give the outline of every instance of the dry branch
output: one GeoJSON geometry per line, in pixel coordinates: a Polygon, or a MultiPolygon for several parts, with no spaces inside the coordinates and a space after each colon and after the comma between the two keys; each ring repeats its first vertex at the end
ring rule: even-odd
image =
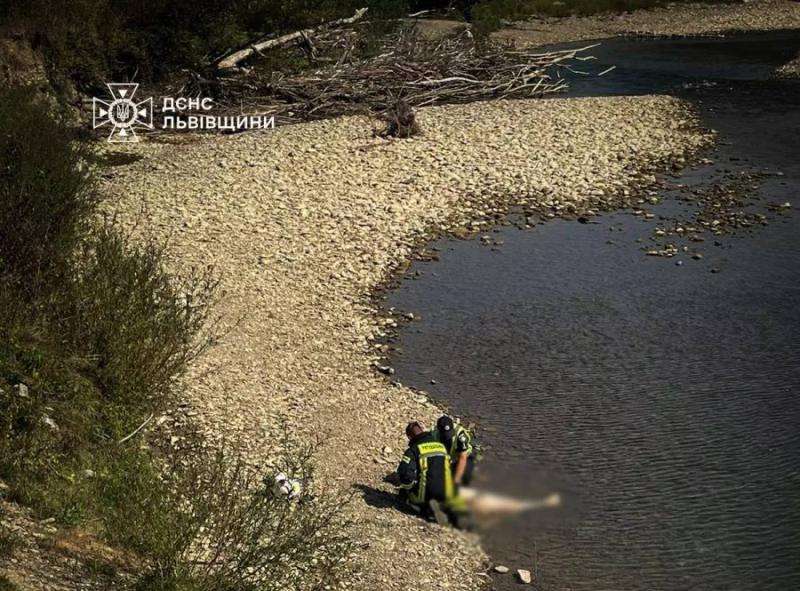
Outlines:
{"type": "Polygon", "coordinates": [[[516,49],[493,43],[478,45],[468,32],[435,42],[421,40],[413,31],[405,31],[398,34],[380,55],[373,59],[293,76],[274,75],[269,79],[256,83],[263,102],[272,103],[276,114],[288,114],[305,119],[368,111],[381,113],[390,105],[389,97],[399,96],[412,108],[439,103],[458,103],[501,98],[529,98],[564,90],[568,85],[560,74],[582,53],[596,46],[543,53],[525,49],[516,49]]]}
{"type": "Polygon", "coordinates": [[[367,11],[367,7],[356,10],[353,16],[332,21],[324,24],[314,29],[307,29],[268,39],[252,44],[229,55],[220,60],[217,65],[217,70],[223,70],[235,67],[241,62],[255,54],[274,48],[296,43],[307,43],[312,47],[310,39],[316,33],[348,24],[352,24],[361,19],[367,11]]]}
{"type": "Polygon", "coordinates": [[[370,59],[353,62],[348,61],[357,34],[350,29],[315,37],[318,48],[333,49],[336,63],[315,71],[294,74],[249,72],[245,75],[208,79],[195,75],[185,91],[200,94],[211,92],[218,101],[238,110],[256,111],[261,115],[274,116],[279,124],[354,114],[374,114],[386,121],[392,118],[391,108],[400,100],[411,109],[432,105],[498,99],[539,97],[567,89],[567,80],[561,76],[564,71],[578,73],[570,65],[594,58],[583,54],[598,44],[575,49],[547,52],[524,49],[487,41],[477,43],[468,30],[444,39],[430,40],[421,38],[414,28],[401,30],[386,40],[380,54],[370,59]]]}

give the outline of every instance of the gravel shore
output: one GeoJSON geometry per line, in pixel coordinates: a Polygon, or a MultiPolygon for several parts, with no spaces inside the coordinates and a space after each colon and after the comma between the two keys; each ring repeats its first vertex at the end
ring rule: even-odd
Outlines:
{"type": "Polygon", "coordinates": [[[220,271],[225,294],[218,310],[231,331],[193,367],[186,381],[187,412],[213,437],[237,438],[256,462],[266,463],[279,445],[283,416],[300,437],[321,437],[320,477],[344,490],[359,490],[353,509],[359,519],[356,589],[475,589],[485,583],[485,557],[474,537],[425,523],[385,505],[389,488],[381,480],[395,465],[404,446],[403,427],[410,418],[432,421],[438,410],[426,397],[389,381],[372,368],[380,355],[373,340],[392,328],[394,320],[380,317],[372,296],[428,237],[444,231],[477,231],[515,202],[544,215],[588,213],[630,202],[635,187],[653,183],[655,172],[683,162],[709,141],[683,103],[668,97],[508,101],[424,109],[418,114],[425,134],[409,140],[387,141],[373,136],[374,121],[357,117],[322,121],[238,136],[198,138],[174,144],[149,142],[123,148],[145,156],[134,164],[110,169],[103,188],[109,203],[134,230],[167,239],[176,270],[212,264],[220,271]]]}
{"type": "Polygon", "coordinates": [[[800,78],[800,54],[796,58],[776,69],[775,76],[779,78],[800,78]]]}
{"type": "Polygon", "coordinates": [[[597,39],[618,36],[708,36],[740,31],[761,31],[787,29],[800,29],[800,3],[790,0],[754,0],[745,3],[727,4],[673,4],[663,8],[640,10],[622,14],[609,14],[586,17],[552,18],[532,19],[504,29],[494,34],[496,38],[513,42],[519,46],[543,45],[582,40],[597,39]]]}

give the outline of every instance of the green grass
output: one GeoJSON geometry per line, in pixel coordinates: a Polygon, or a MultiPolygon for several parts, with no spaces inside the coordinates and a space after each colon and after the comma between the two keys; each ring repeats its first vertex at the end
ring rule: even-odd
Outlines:
{"type": "MultiPolygon", "coordinates": [[[[356,9],[367,6],[370,15],[361,31],[366,39],[379,35],[387,19],[407,14],[409,4],[403,0],[143,0],[133,3],[123,0],[27,0],[0,8],[0,31],[24,32],[45,53],[49,78],[54,87],[64,90],[71,83],[90,94],[102,90],[104,81],[168,82],[172,76],[185,69],[205,71],[216,57],[267,36],[313,27],[331,20],[352,15],[356,9]]],[[[290,52],[278,51],[269,66],[280,69],[300,61],[307,67],[312,64],[299,53],[286,60],[282,59],[290,52]]]]}
{"type": "MultiPolygon", "coordinates": [[[[336,582],[345,567],[337,559],[348,551],[349,541],[341,515],[342,499],[311,497],[310,455],[300,450],[286,450],[296,464],[286,468],[310,484],[301,503],[291,505],[270,493],[258,474],[247,470],[239,455],[207,449],[197,434],[183,433],[191,445],[172,453],[154,430],[124,439],[150,416],[161,412],[176,400],[178,379],[213,336],[211,310],[217,283],[212,269],[200,269],[180,278],[166,270],[164,248],[152,241],[133,243],[113,220],[98,220],[91,152],[76,141],[66,126],[27,89],[0,92],[0,275],[0,479],[8,485],[7,499],[30,507],[38,519],[54,518],[56,525],[75,528],[135,555],[142,566],[138,589],[186,591],[306,590],[336,582]],[[191,560],[197,540],[206,537],[216,552],[200,564],[191,560]]],[[[0,530],[0,554],[13,550],[14,536],[0,530]]],[[[113,566],[85,557],[100,572],[113,566]]]]}
{"type": "Polygon", "coordinates": [[[54,517],[64,524],[76,524],[89,519],[104,521],[112,510],[100,493],[125,471],[145,472],[149,461],[137,438],[122,446],[115,443],[136,428],[150,413],[158,412],[169,401],[175,382],[191,359],[201,351],[206,341],[195,338],[205,323],[215,283],[207,271],[183,278],[171,276],[163,266],[163,250],[153,243],[134,247],[113,221],[90,224],[98,202],[91,173],[92,154],[74,138],[68,127],[24,88],[4,93],[0,100],[0,327],[4,336],[0,348],[0,476],[9,485],[11,498],[32,507],[40,517],[54,517]]]}

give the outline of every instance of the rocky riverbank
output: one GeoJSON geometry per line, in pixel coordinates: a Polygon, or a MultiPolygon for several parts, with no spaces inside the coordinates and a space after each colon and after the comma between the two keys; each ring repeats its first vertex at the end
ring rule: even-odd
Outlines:
{"type": "Polygon", "coordinates": [[[549,18],[533,19],[512,25],[494,34],[498,39],[511,41],[520,46],[545,45],[572,41],[604,38],[618,36],[702,36],[717,35],[737,31],[762,31],[800,28],[800,3],[789,0],[754,0],[748,2],[729,4],[672,4],[667,7],[647,10],[637,10],[629,13],[597,15],[589,17],[549,18]]]}
{"type": "Polygon", "coordinates": [[[775,73],[775,76],[779,78],[800,78],[800,54],[796,58],[778,68],[775,73]]]}
{"type": "Polygon", "coordinates": [[[431,421],[439,411],[426,397],[390,381],[373,369],[381,353],[373,340],[390,330],[395,320],[381,317],[372,296],[426,239],[437,233],[478,231],[516,202],[541,215],[586,214],[632,202],[636,187],[652,183],[656,172],[684,162],[711,139],[696,129],[693,117],[682,102],[666,97],[629,98],[508,101],[423,109],[418,116],[425,134],[409,140],[387,141],[373,136],[373,122],[365,118],[340,118],[238,136],[183,139],[177,144],[149,142],[122,148],[144,156],[139,162],[111,169],[103,187],[109,203],[134,230],[167,239],[177,269],[213,264],[222,275],[224,297],[218,309],[229,332],[194,368],[186,380],[186,412],[213,438],[239,439],[255,463],[268,463],[280,444],[284,416],[298,437],[321,440],[319,460],[320,482],[356,493],[358,551],[353,589],[403,590],[419,586],[438,589],[476,589],[484,583],[485,558],[475,538],[419,521],[392,508],[383,476],[395,466],[404,445],[402,429],[411,417],[431,421]]]}

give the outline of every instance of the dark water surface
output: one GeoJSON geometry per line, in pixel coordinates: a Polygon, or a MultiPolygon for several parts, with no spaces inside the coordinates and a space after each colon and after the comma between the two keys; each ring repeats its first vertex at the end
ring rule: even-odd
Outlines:
{"type": "MultiPolygon", "coordinates": [[[[402,284],[387,303],[422,317],[401,331],[392,363],[400,381],[429,391],[459,415],[478,422],[487,451],[481,474],[491,488],[531,496],[558,490],[566,498],[563,509],[531,514],[486,530],[485,544],[496,563],[534,570],[539,588],[565,590],[800,589],[800,214],[800,84],[766,80],[770,72],[800,49],[800,33],[704,40],[609,41],[596,51],[595,72],[615,63],[618,70],[601,78],[576,81],[573,94],[630,94],[665,91],[690,99],[700,108],[706,124],[721,134],[713,165],[685,172],[680,182],[706,182],[730,171],[755,168],[784,174],[766,177],[759,192],[764,201],[793,202],[795,214],[772,217],[769,227],[701,243],[702,261],[681,255],[671,259],[644,256],[636,239],[650,236],[654,224],[623,212],[598,217],[590,224],[556,220],[526,231],[505,226],[491,235],[505,243],[495,251],[475,241],[440,240],[441,261],[415,265],[422,277],[402,284]]],[[[650,211],[679,211],[687,207],[668,198],[650,211]]],[[[517,588],[509,574],[495,577],[496,588],[517,588]]]]}

